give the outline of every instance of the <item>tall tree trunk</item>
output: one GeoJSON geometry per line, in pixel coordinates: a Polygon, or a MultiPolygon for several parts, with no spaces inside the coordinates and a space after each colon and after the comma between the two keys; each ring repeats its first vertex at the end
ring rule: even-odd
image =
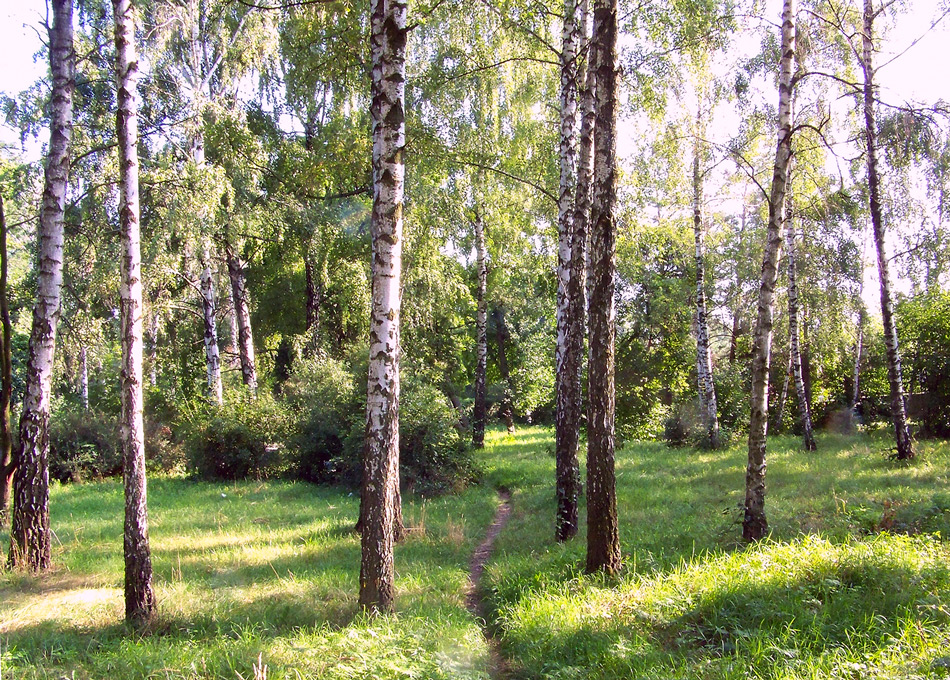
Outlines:
{"type": "Polygon", "coordinates": [[[80,393],[82,406],[84,410],[89,410],[89,389],[88,366],[87,348],[84,343],[80,350],[80,393]]]}
{"type": "Polygon", "coordinates": [[[805,389],[802,373],[802,362],[799,339],[799,314],[796,261],[795,238],[793,223],[791,216],[786,214],[786,231],[788,267],[788,302],[789,324],[789,344],[790,362],[795,381],[799,412],[799,416],[803,427],[803,445],[806,451],[815,451],[817,447],[814,437],[812,425],[809,399],[805,389]]]}
{"type": "Polygon", "coordinates": [[[788,390],[791,378],[792,370],[792,361],[791,352],[789,352],[788,359],[784,376],[783,384],[778,403],[778,410],[775,422],[776,429],[780,432],[783,431],[784,413],[788,396],[788,390]]]}
{"type": "Polygon", "coordinates": [[[589,403],[587,465],[588,482],[587,487],[588,527],[586,568],[588,572],[618,573],[621,563],[615,482],[615,436],[614,429],[615,395],[614,373],[615,363],[615,242],[616,162],[617,0],[594,0],[591,66],[596,75],[594,146],[594,164],[590,243],[589,337],[588,392],[589,403]]]}
{"type": "Polygon", "coordinates": [[[864,1],[863,63],[864,85],[863,94],[868,180],[871,219],[877,254],[881,296],[881,302],[891,403],[891,416],[895,432],[896,448],[896,457],[901,460],[912,459],[915,454],[910,436],[905,408],[900,353],[892,300],[886,252],[877,160],[876,127],[874,105],[873,30],[874,12],[871,0],[864,1]]]}
{"type": "Polygon", "coordinates": [[[317,282],[310,253],[305,253],[304,257],[306,284],[306,328],[310,333],[310,342],[314,353],[319,349],[320,337],[319,328],[322,297],[322,286],[317,282]]]}
{"type": "Polygon", "coordinates": [[[63,228],[67,182],[69,173],[72,124],[72,96],[74,84],[73,13],[72,0],[52,0],[53,24],[50,30],[50,63],[52,79],[50,138],[44,188],[37,239],[37,295],[30,338],[23,411],[20,421],[20,441],[13,483],[13,511],[9,562],[12,567],[41,571],[49,568],[51,555],[49,517],[49,472],[48,468],[50,401],[57,324],[60,316],[63,250],[63,228]]]}
{"type": "Polygon", "coordinates": [[[148,535],[143,408],[143,352],[144,346],[142,322],[143,304],[141,270],[137,141],[138,135],[136,94],[138,65],[135,46],[135,11],[131,0],[114,0],[117,94],[117,137],[119,149],[120,198],[119,209],[122,246],[121,270],[122,401],[120,430],[123,453],[125,499],[124,541],[126,621],[140,628],[150,622],[155,610],[155,599],[152,587],[152,568],[148,535]]]}
{"type": "Polygon", "coordinates": [[[505,389],[500,407],[500,416],[505,421],[508,434],[514,434],[515,430],[514,424],[513,389],[507,355],[507,345],[510,335],[505,319],[505,312],[503,306],[496,306],[493,311],[495,319],[496,340],[498,355],[499,371],[505,384],[505,389]]]}
{"type": "Polygon", "coordinates": [[[792,70],[794,62],[796,31],[795,0],[783,0],[782,33],[779,72],[778,136],[769,201],[769,218],[766,245],[763,260],[752,351],[752,382],[751,409],[743,525],[743,538],[748,541],[757,541],[767,535],[768,527],[764,508],[765,494],[767,429],[768,421],[768,386],[773,320],[774,295],[783,243],[782,231],[788,173],[791,156],[792,88],[792,70]]]}
{"type": "MultiPolygon", "coordinates": [[[[569,278],[567,343],[561,388],[564,393],[566,432],[574,439],[573,446],[567,440],[563,449],[571,455],[561,460],[558,471],[559,485],[557,539],[567,540],[578,534],[578,503],[581,486],[578,456],[581,423],[584,409],[583,394],[583,369],[586,328],[588,247],[588,230],[591,212],[591,182],[593,171],[593,149],[595,73],[590,66],[589,48],[578,70],[578,79],[583,82],[580,94],[581,127],[578,154],[578,169],[574,200],[571,251],[571,269],[569,278]]],[[[577,11],[582,40],[589,45],[589,0],[580,0],[577,11]]]]}
{"type": "Polygon", "coordinates": [[[737,356],[738,342],[738,337],[740,333],[740,328],[741,324],[740,317],[740,313],[738,309],[736,309],[733,314],[732,326],[730,336],[730,347],[728,359],[730,366],[734,364],[737,356]]]}
{"type": "Polygon", "coordinates": [[[582,407],[581,376],[583,345],[583,295],[577,296],[578,277],[584,277],[585,248],[578,248],[576,216],[578,149],[577,131],[578,109],[578,84],[585,74],[580,64],[580,43],[586,32],[586,1],[565,0],[565,15],[563,24],[561,57],[560,184],[558,229],[559,242],[557,309],[556,382],[556,492],[557,502],[555,539],[564,542],[577,535],[579,480],[578,450],[582,407]]]}
{"type": "Polygon", "coordinates": [[[852,412],[856,411],[859,402],[860,394],[860,373],[863,351],[863,339],[866,313],[863,304],[859,312],[857,330],[857,336],[855,350],[853,376],[853,385],[850,406],[852,412]]]}
{"type": "Polygon", "coordinates": [[[476,211],[474,223],[476,254],[476,265],[478,281],[477,287],[476,326],[476,359],[474,393],[473,445],[478,448],[483,448],[487,415],[486,394],[487,372],[487,252],[486,239],[481,214],[476,211]]]}
{"type": "Polygon", "coordinates": [[[13,441],[11,422],[12,376],[12,328],[9,312],[7,288],[8,276],[7,233],[2,197],[0,195],[0,323],[2,327],[0,331],[0,519],[6,518],[11,496],[14,466],[12,445],[13,441]]]}
{"type": "Polygon", "coordinates": [[[233,290],[228,297],[228,304],[225,312],[229,325],[229,337],[222,349],[229,369],[241,369],[239,345],[239,339],[240,333],[238,325],[237,311],[234,305],[233,290]]]}
{"type": "Polygon", "coordinates": [[[696,316],[698,385],[705,435],[705,443],[709,448],[716,449],[720,447],[719,425],[717,412],[718,408],[712,369],[711,351],[709,345],[709,337],[705,282],[704,232],[702,216],[703,182],[700,164],[702,151],[700,137],[699,115],[697,112],[697,136],[694,146],[693,169],[693,218],[695,249],[696,287],[696,316]]]}
{"type": "Polygon", "coordinates": [[[204,324],[204,339],[208,393],[217,405],[223,405],[223,390],[221,376],[220,356],[216,317],[216,304],[213,283],[213,277],[210,251],[206,249],[203,255],[203,267],[200,280],[202,305],[204,324]]]}
{"type": "Polygon", "coordinates": [[[375,614],[394,610],[394,571],[393,546],[399,499],[399,371],[403,208],[405,167],[403,156],[405,145],[405,72],[407,3],[403,0],[371,0],[372,97],[374,196],[371,222],[373,246],[373,276],[366,430],[362,490],[361,536],[360,607],[375,614]]]}
{"type": "Polygon", "coordinates": [[[238,329],[237,340],[243,383],[248,389],[252,398],[256,397],[257,385],[257,379],[254,342],[252,334],[250,313],[246,285],[244,263],[236,252],[233,245],[228,242],[226,257],[232,295],[233,307],[238,329]]]}

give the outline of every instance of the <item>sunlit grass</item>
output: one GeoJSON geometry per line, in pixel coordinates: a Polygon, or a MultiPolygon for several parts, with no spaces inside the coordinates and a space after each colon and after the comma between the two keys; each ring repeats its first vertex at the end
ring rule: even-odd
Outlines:
{"type": "Polygon", "coordinates": [[[818,453],[804,453],[795,437],[770,438],[767,509],[772,535],[751,549],[739,541],[746,450],[742,443],[716,453],[634,442],[617,453],[617,477],[624,572],[615,580],[582,575],[585,534],[564,545],[554,544],[553,433],[546,428],[521,428],[515,436],[494,429],[483,453],[484,483],[457,496],[404,498],[409,535],[396,551],[398,616],[369,619],[357,611],[359,539],[352,531],[359,499],[348,490],[279,482],[212,484],[163,477],[150,482],[151,537],[159,605],[158,621],[147,635],[132,635],[122,623],[122,491],[117,481],[53,487],[54,572],[44,577],[0,572],[0,678],[38,680],[124,678],[250,679],[259,654],[271,678],[487,678],[490,657],[478,622],[464,607],[468,562],[497,509],[497,487],[512,491],[513,512],[486,571],[487,612],[513,678],[937,678],[950,676],[950,532],[949,445],[919,442],[920,459],[906,464],[887,459],[887,438],[823,435],[818,453]]]}
{"type": "Polygon", "coordinates": [[[820,438],[820,452],[806,454],[795,437],[770,438],[767,511],[773,535],[759,546],[747,547],[739,541],[746,449],[740,444],[724,451],[706,452],[640,443],[625,447],[617,453],[618,507],[625,565],[623,575],[613,580],[582,575],[585,534],[563,546],[554,545],[551,440],[537,440],[532,447],[498,440],[493,452],[514,466],[535,472],[525,476],[512,522],[499,540],[499,551],[488,571],[492,586],[495,622],[515,678],[800,678],[943,677],[950,674],[950,550],[943,539],[950,531],[950,495],[946,492],[950,447],[945,443],[920,443],[920,459],[904,465],[886,458],[886,439],[827,436],[820,438]]]}
{"type": "Polygon", "coordinates": [[[150,485],[151,538],[159,612],[153,630],[146,636],[131,635],[122,624],[122,491],[117,481],[54,487],[51,502],[55,571],[41,578],[17,573],[0,574],[0,677],[33,678],[227,678],[252,677],[252,666],[262,652],[270,678],[486,677],[487,651],[478,623],[464,608],[463,594],[470,554],[493,515],[497,501],[491,488],[473,488],[463,495],[429,499],[406,497],[404,511],[412,532],[397,548],[397,616],[371,620],[358,612],[359,537],[352,531],[358,509],[358,495],[347,490],[283,483],[204,484],[180,479],[155,479],[150,485]]]}

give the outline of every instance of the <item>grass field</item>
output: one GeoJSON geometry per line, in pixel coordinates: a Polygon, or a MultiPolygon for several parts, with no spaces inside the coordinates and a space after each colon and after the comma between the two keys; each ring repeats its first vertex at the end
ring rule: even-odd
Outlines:
{"type": "Polygon", "coordinates": [[[43,578],[0,572],[0,679],[254,678],[256,666],[266,665],[268,678],[488,678],[489,652],[478,622],[464,608],[468,560],[495,513],[498,486],[513,491],[513,517],[500,536],[484,580],[490,623],[512,678],[950,678],[950,548],[949,444],[920,443],[921,459],[902,465],[885,458],[885,439],[825,435],[816,454],[802,453],[793,438],[770,439],[768,513],[773,537],[752,549],[739,544],[745,449],[741,445],[721,452],[700,452],[651,444],[630,444],[618,454],[618,493],[625,571],[615,580],[583,576],[584,535],[565,545],[553,544],[553,444],[550,430],[526,427],[514,437],[493,431],[484,455],[484,482],[462,494],[432,499],[404,498],[407,522],[415,528],[397,550],[397,616],[369,620],[356,611],[359,541],[351,531],[359,499],[345,490],[276,482],[211,484],[169,478],[150,481],[151,534],[160,616],[149,635],[130,635],[122,624],[121,487],[116,482],[54,487],[51,504],[56,570],[43,578]]]}

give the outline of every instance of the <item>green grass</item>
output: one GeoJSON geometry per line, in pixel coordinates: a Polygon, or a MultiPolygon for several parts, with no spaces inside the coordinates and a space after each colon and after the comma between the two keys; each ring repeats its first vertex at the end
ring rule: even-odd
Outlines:
{"type": "Polygon", "coordinates": [[[886,440],[824,435],[819,440],[819,453],[802,452],[797,438],[770,438],[767,511],[772,531],[770,539],[750,549],[739,542],[746,450],[742,444],[718,453],[668,448],[660,444],[630,444],[617,455],[618,505],[625,570],[617,579],[583,576],[585,534],[563,546],[552,545],[554,497],[548,481],[552,465],[549,440],[527,445],[512,440],[493,449],[512,468],[528,470],[519,477],[512,522],[502,534],[490,570],[495,626],[514,678],[905,678],[950,676],[950,550],[941,536],[950,536],[950,499],[947,482],[950,447],[945,443],[920,443],[920,459],[904,465],[885,458],[886,440]]]}
{"type": "Polygon", "coordinates": [[[484,453],[485,482],[457,496],[404,499],[408,524],[418,528],[396,549],[398,616],[368,619],[357,612],[359,542],[351,531],[359,499],[340,489],[277,482],[212,484],[165,478],[150,481],[151,534],[159,607],[158,621],[148,635],[132,635],[122,624],[121,487],[116,481],[54,487],[51,501],[55,572],[43,577],[0,572],[0,679],[252,678],[259,655],[271,678],[487,678],[490,656],[478,623],[463,607],[468,561],[497,508],[496,487],[512,490],[514,511],[485,574],[491,624],[513,678],[950,678],[950,550],[943,537],[950,535],[949,445],[921,442],[920,459],[905,465],[887,459],[885,438],[822,436],[817,454],[801,452],[796,438],[770,438],[768,515],[773,534],[752,549],[739,543],[745,449],[741,445],[716,453],[632,443],[617,454],[619,509],[625,568],[617,579],[583,576],[584,534],[564,545],[554,544],[553,444],[551,430],[524,427],[515,438],[493,430],[484,453]]]}
{"type": "MultiPolygon", "coordinates": [[[[397,550],[399,617],[371,620],[357,613],[359,539],[352,531],[358,507],[358,494],[301,484],[269,483],[206,484],[177,479],[157,479],[150,482],[151,540],[159,606],[159,619],[148,636],[130,636],[122,623],[122,489],[117,482],[53,487],[51,504],[56,572],[41,578],[12,573],[0,574],[0,638],[3,678],[95,678],[250,678],[260,652],[271,678],[486,678],[487,649],[476,621],[465,611],[462,593],[470,555],[495,512],[496,496],[488,487],[475,488],[461,496],[432,499],[408,498],[404,508],[408,524],[416,528],[397,550]]],[[[0,539],[8,546],[7,532],[0,539]]]]}

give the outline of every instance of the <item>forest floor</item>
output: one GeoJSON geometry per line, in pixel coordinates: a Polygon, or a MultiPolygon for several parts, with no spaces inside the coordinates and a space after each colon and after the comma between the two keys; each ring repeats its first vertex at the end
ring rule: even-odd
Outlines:
{"type": "Polygon", "coordinates": [[[585,534],[562,546],[553,542],[553,439],[548,429],[524,428],[515,436],[493,431],[483,456],[484,482],[460,494],[433,498],[405,495],[404,514],[413,531],[397,548],[397,616],[369,619],[356,611],[360,542],[352,532],[359,496],[349,490],[279,482],[201,483],[172,477],[150,480],[151,535],[159,606],[158,622],[146,635],[131,635],[122,623],[122,489],[117,480],[54,487],[51,502],[55,571],[44,577],[0,572],[0,679],[95,679],[487,678],[491,672],[513,678],[950,678],[950,444],[922,442],[920,459],[904,465],[888,459],[884,437],[823,435],[816,454],[803,453],[795,437],[770,438],[768,514],[773,536],[750,549],[739,542],[745,450],[741,443],[720,452],[671,449],[659,444],[629,444],[617,456],[618,503],[625,569],[615,580],[582,575],[585,534]],[[489,636],[467,606],[473,556],[506,503],[497,490],[510,489],[511,518],[498,534],[478,587],[489,636]],[[492,663],[491,639],[505,663],[492,663]]]}

